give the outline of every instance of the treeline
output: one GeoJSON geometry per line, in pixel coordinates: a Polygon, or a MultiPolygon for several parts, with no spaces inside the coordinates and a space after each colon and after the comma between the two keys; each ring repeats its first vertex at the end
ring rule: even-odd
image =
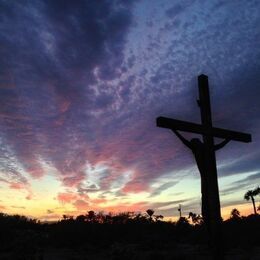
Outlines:
{"type": "MultiPolygon", "coordinates": [[[[64,215],[62,219],[54,223],[43,223],[35,219],[27,218],[23,216],[0,213],[0,253],[9,252],[13,254],[22,254],[26,256],[20,259],[29,259],[27,255],[34,255],[47,249],[45,248],[68,248],[75,251],[79,248],[83,248],[89,252],[95,252],[119,250],[122,258],[122,254],[121,249],[134,244],[140,251],[153,249],[164,250],[168,248],[173,248],[180,244],[199,245],[207,245],[206,230],[201,216],[191,212],[188,217],[181,217],[177,222],[169,222],[163,221],[163,216],[154,214],[154,210],[147,210],[146,214],[129,212],[114,214],[95,213],[94,211],[88,211],[86,214],[75,217],[64,215]]],[[[223,222],[223,244],[226,248],[253,247],[259,245],[260,216],[256,214],[245,217],[241,216],[238,210],[234,209],[229,219],[223,222]]]]}
{"type": "Polygon", "coordinates": [[[146,223],[157,222],[163,220],[164,217],[161,215],[156,215],[154,214],[154,210],[150,209],[149,209],[145,212],[147,213],[124,212],[115,214],[111,213],[105,214],[102,212],[95,213],[94,211],[88,211],[87,214],[77,216],[74,220],[74,216],[64,215],[62,220],[60,220],[61,222],[68,221],[72,221],[88,223],[110,224],[126,224],[131,222],[142,223],[146,223]]]}

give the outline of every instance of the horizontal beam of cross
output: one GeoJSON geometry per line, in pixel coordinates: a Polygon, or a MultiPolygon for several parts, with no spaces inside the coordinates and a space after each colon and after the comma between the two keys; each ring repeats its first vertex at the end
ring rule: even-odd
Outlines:
{"type": "Polygon", "coordinates": [[[236,141],[245,142],[247,143],[252,141],[251,136],[250,134],[233,131],[214,127],[210,128],[206,128],[201,125],[184,121],[163,117],[158,117],[157,120],[157,126],[159,127],[178,130],[186,132],[190,132],[205,135],[211,135],[215,137],[233,140],[236,141]]]}

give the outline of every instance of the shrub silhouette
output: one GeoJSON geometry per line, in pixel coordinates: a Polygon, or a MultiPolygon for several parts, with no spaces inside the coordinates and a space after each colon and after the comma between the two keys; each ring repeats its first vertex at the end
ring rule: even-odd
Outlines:
{"type": "Polygon", "coordinates": [[[189,212],[188,218],[192,218],[191,219],[194,225],[195,224],[201,224],[203,220],[202,216],[198,214],[191,212],[189,212]]]}
{"type": "Polygon", "coordinates": [[[150,222],[154,221],[153,220],[152,215],[153,217],[154,211],[153,209],[149,209],[147,210],[146,211],[147,215],[148,214],[150,222]]]}
{"type": "Polygon", "coordinates": [[[230,217],[232,219],[236,219],[237,220],[241,218],[240,215],[239,209],[238,211],[235,207],[234,209],[231,210],[230,217]]]}

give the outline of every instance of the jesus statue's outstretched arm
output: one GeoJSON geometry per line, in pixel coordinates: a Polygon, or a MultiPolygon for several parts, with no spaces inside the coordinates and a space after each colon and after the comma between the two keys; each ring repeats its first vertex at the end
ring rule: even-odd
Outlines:
{"type": "Polygon", "coordinates": [[[188,147],[188,148],[192,149],[190,142],[191,141],[189,141],[182,136],[177,130],[173,129],[171,129],[182,142],[182,143],[188,147]]]}
{"type": "Polygon", "coordinates": [[[214,145],[214,149],[215,151],[220,149],[224,147],[230,140],[231,139],[226,139],[220,143],[216,145],[214,145]]]}

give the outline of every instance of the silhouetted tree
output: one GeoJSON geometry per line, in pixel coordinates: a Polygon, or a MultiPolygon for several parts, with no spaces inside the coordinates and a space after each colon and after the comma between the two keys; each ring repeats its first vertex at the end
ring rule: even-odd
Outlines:
{"type": "Polygon", "coordinates": [[[232,219],[240,219],[240,212],[235,208],[231,210],[230,217],[232,219]]]}
{"type": "Polygon", "coordinates": [[[143,223],[147,222],[147,220],[146,216],[142,215],[144,214],[138,213],[133,217],[134,222],[139,223],[143,223]]]}
{"type": "Polygon", "coordinates": [[[152,217],[154,213],[154,210],[153,209],[149,209],[147,210],[146,211],[147,215],[148,214],[150,222],[151,220],[152,222],[152,217]]]}
{"type": "Polygon", "coordinates": [[[260,187],[258,187],[253,190],[249,190],[245,193],[244,198],[244,199],[248,200],[247,201],[251,199],[252,201],[253,206],[254,210],[254,213],[257,214],[255,203],[255,201],[254,197],[259,194],[260,194],[260,187]]]}
{"type": "Polygon", "coordinates": [[[86,217],[87,221],[93,223],[94,223],[96,219],[95,220],[96,216],[96,215],[94,211],[92,210],[91,210],[87,212],[89,213],[86,215],[86,217]]]}
{"type": "Polygon", "coordinates": [[[163,220],[164,216],[162,215],[154,215],[155,221],[157,222],[161,220],[163,220]]]}
{"type": "Polygon", "coordinates": [[[188,219],[185,217],[180,217],[176,223],[177,226],[189,226],[190,225],[188,219]]]}
{"type": "Polygon", "coordinates": [[[191,212],[189,212],[188,218],[192,218],[191,219],[194,224],[200,224],[201,223],[203,219],[201,215],[191,212]]]}
{"type": "Polygon", "coordinates": [[[76,217],[76,221],[79,222],[84,222],[86,220],[86,216],[84,215],[80,215],[76,217]]]}
{"type": "Polygon", "coordinates": [[[113,216],[111,212],[107,214],[103,217],[103,222],[102,223],[112,224],[113,222],[113,216]]]}

